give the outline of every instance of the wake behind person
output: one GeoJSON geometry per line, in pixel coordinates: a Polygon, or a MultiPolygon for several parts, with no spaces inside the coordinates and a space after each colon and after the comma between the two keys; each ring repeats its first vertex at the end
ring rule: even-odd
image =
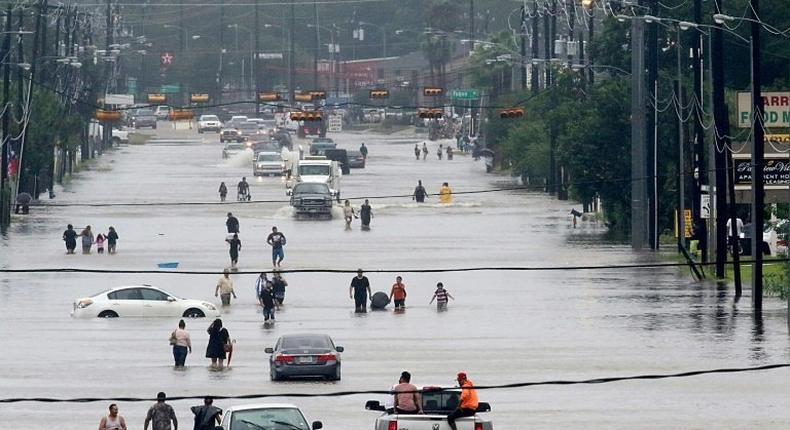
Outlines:
{"type": "Polygon", "coordinates": [[[349,297],[355,301],[355,313],[367,313],[367,302],[372,295],[368,278],[363,275],[362,269],[358,269],[356,276],[352,279],[349,290],[349,297]]]}

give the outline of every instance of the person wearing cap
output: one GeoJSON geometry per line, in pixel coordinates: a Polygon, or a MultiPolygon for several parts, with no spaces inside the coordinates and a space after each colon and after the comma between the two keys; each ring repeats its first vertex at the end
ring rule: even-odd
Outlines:
{"type": "Polygon", "coordinates": [[[395,412],[405,414],[416,414],[421,413],[421,400],[420,395],[416,386],[410,383],[411,376],[408,371],[403,371],[399,380],[399,384],[393,388],[395,412]]]}
{"type": "Polygon", "coordinates": [[[457,375],[457,382],[462,390],[459,405],[457,409],[449,414],[447,419],[449,425],[453,430],[457,430],[455,420],[462,417],[470,417],[475,415],[478,407],[478,399],[476,391],[473,387],[472,382],[467,377],[466,372],[459,372],[457,375]]]}
{"type": "Polygon", "coordinates": [[[178,420],[172,407],[165,403],[166,395],[163,391],[157,394],[157,402],[149,408],[144,424],[144,430],[148,430],[149,424],[152,424],[152,430],[178,430],[178,420]]]}
{"type": "Polygon", "coordinates": [[[239,227],[240,226],[239,221],[231,212],[228,212],[227,215],[226,225],[228,234],[237,234],[240,232],[239,227]]]}
{"type": "Polygon", "coordinates": [[[367,309],[367,303],[369,296],[372,300],[372,295],[368,278],[364,276],[361,267],[357,272],[357,276],[352,279],[349,290],[349,297],[355,301],[355,313],[366,313],[367,309]]]}

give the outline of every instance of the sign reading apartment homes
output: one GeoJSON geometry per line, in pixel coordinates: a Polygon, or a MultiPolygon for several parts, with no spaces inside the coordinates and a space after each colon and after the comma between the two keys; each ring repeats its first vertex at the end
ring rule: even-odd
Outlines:
{"type": "Polygon", "coordinates": [[[104,100],[106,104],[111,105],[134,105],[134,96],[131,94],[111,94],[107,93],[109,94],[105,94],[105,98],[104,100]]]}
{"type": "MultiPolygon", "coordinates": [[[[766,189],[777,189],[781,188],[786,189],[790,183],[790,158],[786,152],[782,154],[765,154],[765,162],[763,170],[763,176],[766,189]]],[[[752,174],[751,158],[749,154],[733,154],[735,182],[736,189],[747,189],[751,186],[752,174]]]]}
{"type": "MultiPolygon", "coordinates": [[[[767,128],[786,128],[790,127],[790,92],[763,92],[762,96],[764,104],[764,126],[767,128]]],[[[751,127],[751,93],[747,92],[738,92],[738,125],[742,128],[747,128],[751,127]]]]}

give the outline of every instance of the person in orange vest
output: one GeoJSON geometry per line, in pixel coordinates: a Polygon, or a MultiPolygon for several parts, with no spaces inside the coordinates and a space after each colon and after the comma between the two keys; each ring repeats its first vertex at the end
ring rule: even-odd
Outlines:
{"type": "Polygon", "coordinates": [[[475,416],[478,406],[478,397],[473,384],[467,377],[466,372],[459,372],[457,375],[457,381],[462,390],[459,405],[457,409],[449,414],[447,419],[449,425],[453,430],[457,430],[455,420],[462,417],[468,417],[475,416]]]}

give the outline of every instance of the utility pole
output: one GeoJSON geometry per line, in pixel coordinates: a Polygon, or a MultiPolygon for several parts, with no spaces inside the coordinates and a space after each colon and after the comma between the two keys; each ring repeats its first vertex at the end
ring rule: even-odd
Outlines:
{"type": "MultiPolygon", "coordinates": [[[[659,246],[658,221],[658,203],[657,158],[658,154],[657,145],[658,82],[658,24],[652,22],[647,29],[647,84],[650,90],[653,108],[651,114],[647,116],[646,121],[645,146],[647,154],[646,160],[647,164],[646,169],[647,175],[650,179],[648,206],[648,239],[651,249],[658,250],[659,246]]],[[[656,15],[658,8],[658,0],[652,0],[650,6],[651,14],[656,15]]]]}
{"type": "Polygon", "coordinates": [[[532,62],[531,91],[533,95],[537,94],[539,90],[539,75],[538,66],[534,61],[539,55],[539,19],[537,5],[537,0],[533,4],[533,10],[531,19],[532,23],[531,57],[532,62]]]}
{"type": "MultiPolygon", "coordinates": [[[[693,86],[695,100],[692,104],[694,108],[694,141],[693,145],[694,163],[694,185],[692,195],[692,210],[695,227],[704,225],[701,212],[702,186],[707,183],[707,168],[705,162],[704,137],[705,131],[702,125],[701,107],[702,103],[702,60],[701,53],[702,41],[701,32],[695,30],[692,34],[692,63],[694,81],[693,86]]],[[[694,21],[697,25],[702,23],[701,0],[694,0],[694,21]]],[[[707,238],[704,245],[700,240],[701,255],[703,264],[707,262],[707,238]]]]}
{"type": "Polygon", "coordinates": [[[290,3],[289,37],[288,74],[288,81],[289,101],[292,107],[294,106],[295,82],[294,78],[295,66],[295,12],[295,0],[291,0],[290,3]]]}
{"type": "Polygon", "coordinates": [[[259,68],[260,46],[260,39],[259,35],[260,31],[259,10],[259,0],[255,0],[255,26],[254,46],[255,52],[252,60],[253,62],[253,68],[255,95],[254,93],[256,110],[256,116],[260,117],[261,110],[260,95],[259,97],[260,89],[259,68]]]}
{"type": "Polygon", "coordinates": [[[682,253],[685,249],[685,183],[685,137],[683,116],[684,118],[684,112],[683,108],[684,104],[682,74],[682,58],[681,29],[677,26],[676,53],[676,79],[674,89],[678,110],[678,170],[678,184],[679,196],[677,216],[678,222],[678,251],[682,253]]]}
{"type": "MultiPolygon", "coordinates": [[[[725,274],[725,265],[727,258],[727,246],[726,216],[727,210],[727,159],[728,147],[726,137],[730,133],[726,126],[726,120],[727,112],[725,102],[723,51],[723,35],[720,27],[716,26],[712,31],[712,42],[711,62],[712,74],[713,108],[715,124],[715,145],[714,158],[715,162],[716,206],[716,264],[715,269],[717,278],[723,278],[725,274]]],[[[723,0],[714,0],[714,10],[721,11],[723,0]]],[[[736,221],[732,220],[731,225],[737,229],[736,221]]],[[[730,204],[735,205],[734,201],[730,204]]],[[[737,238],[737,234],[733,235],[737,238]]]]}
{"type": "Polygon", "coordinates": [[[474,0],[470,0],[469,7],[469,27],[470,49],[472,51],[474,51],[475,45],[475,9],[474,0]]]}
{"type": "MultiPolygon", "coordinates": [[[[594,35],[595,9],[591,7],[589,11],[588,24],[588,40],[591,47],[594,40],[594,35]]],[[[595,79],[594,70],[592,66],[594,64],[593,61],[592,49],[588,54],[588,62],[590,66],[588,69],[588,76],[590,87],[592,87],[594,83],[595,79]]],[[[581,48],[583,49],[583,45],[581,48]]]]}
{"type": "Polygon", "coordinates": [[[5,111],[2,115],[2,144],[0,147],[2,150],[0,169],[0,228],[4,228],[10,224],[11,202],[11,193],[9,176],[8,172],[9,152],[11,144],[11,140],[9,134],[9,119],[11,112],[8,108],[10,100],[10,71],[11,63],[9,56],[11,44],[12,3],[8,2],[5,13],[5,34],[2,51],[2,58],[9,59],[2,65],[3,71],[3,106],[5,106],[5,111]]]}
{"type": "Polygon", "coordinates": [[[631,96],[631,244],[633,249],[642,249],[645,245],[647,238],[647,226],[645,217],[647,193],[645,153],[645,84],[644,72],[645,68],[644,22],[640,19],[632,19],[631,24],[631,71],[632,75],[631,96]]]}
{"type": "MultiPolygon", "coordinates": [[[[46,0],[39,0],[33,44],[30,65],[30,76],[28,86],[28,100],[29,106],[33,106],[35,81],[40,42],[40,35],[43,24],[43,17],[46,6],[46,0]]],[[[26,119],[23,115],[22,117],[24,121],[19,152],[19,163],[17,189],[25,190],[24,183],[24,148],[27,141],[27,137],[30,127],[30,115],[28,111],[26,119]]],[[[33,196],[37,197],[37,190],[33,188],[33,196]]],[[[20,85],[20,92],[24,86],[20,85]]]]}
{"type": "Polygon", "coordinates": [[[760,314],[762,310],[763,286],[763,252],[762,241],[764,218],[764,179],[763,175],[764,161],[764,132],[763,127],[764,105],[761,93],[761,23],[759,17],[759,0],[750,0],[751,38],[752,118],[752,160],[751,164],[752,178],[751,238],[752,236],[751,250],[753,262],[752,277],[752,305],[756,314],[760,314]]]}
{"type": "Polygon", "coordinates": [[[182,53],[185,51],[187,40],[185,39],[186,35],[186,31],[184,25],[184,7],[183,0],[179,0],[179,21],[180,19],[179,25],[180,29],[179,34],[179,42],[180,50],[182,53]]]}
{"type": "Polygon", "coordinates": [[[521,5],[521,23],[520,27],[521,37],[520,53],[521,57],[520,61],[521,75],[521,86],[522,90],[527,90],[527,66],[526,62],[527,28],[527,14],[526,5],[521,5]]]}
{"type": "MultiPolygon", "coordinates": [[[[313,1],[314,21],[314,45],[313,68],[313,87],[315,90],[319,90],[318,73],[318,60],[320,48],[319,33],[318,8],[316,0],[313,1]]],[[[316,104],[318,101],[316,99],[316,104]]]]}
{"type": "MultiPolygon", "coordinates": [[[[105,55],[110,56],[113,43],[113,28],[114,22],[112,14],[112,0],[107,0],[106,7],[106,20],[105,55]]],[[[108,121],[104,121],[102,124],[102,150],[111,146],[111,128],[112,124],[108,121]]],[[[105,97],[111,88],[110,83],[112,79],[113,67],[113,62],[112,61],[105,62],[104,79],[105,86],[103,94],[105,97]]],[[[104,108],[107,108],[106,99],[104,103],[104,108]]]]}
{"type": "Polygon", "coordinates": [[[223,79],[224,79],[223,74],[225,43],[224,37],[225,33],[224,14],[225,10],[224,5],[224,0],[220,0],[219,6],[220,10],[219,29],[219,39],[220,49],[219,64],[217,76],[218,94],[217,100],[218,104],[223,104],[223,99],[224,86],[223,79]]]}
{"type": "Polygon", "coordinates": [[[544,30],[543,34],[544,38],[544,67],[545,77],[544,88],[549,88],[551,85],[551,63],[550,63],[552,48],[551,50],[551,45],[553,42],[550,37],[551,33],[551,29],[550,27],[551,23],[550,18],[548,13],[544,13],[543,20],[543,24],[544,30]]]}

